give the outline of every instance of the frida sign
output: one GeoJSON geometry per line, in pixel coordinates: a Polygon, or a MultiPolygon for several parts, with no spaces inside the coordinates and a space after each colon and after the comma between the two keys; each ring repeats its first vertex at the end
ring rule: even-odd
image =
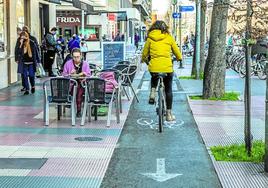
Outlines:
{"type": "Polygon", "coordinates": [[[56,19],[57,23],[80,23],[81,22],[79,17],[57,17],[56,19]]]}

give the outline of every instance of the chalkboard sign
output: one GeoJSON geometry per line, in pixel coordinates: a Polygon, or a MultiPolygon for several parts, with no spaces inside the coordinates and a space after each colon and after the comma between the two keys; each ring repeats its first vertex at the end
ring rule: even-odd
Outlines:
{"type": "Polygon", "coordinates": [[[110,68],[120,61],[126,60],[125,59],[125,43],[123,42],[103,42],[102,45],[102,57],[103,65],[104,69],[110,68]]]}

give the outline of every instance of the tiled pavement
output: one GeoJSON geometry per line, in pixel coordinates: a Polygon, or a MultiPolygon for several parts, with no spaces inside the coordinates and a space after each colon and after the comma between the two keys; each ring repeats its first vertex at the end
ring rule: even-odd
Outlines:
{"type": "MultiPolygon", "coordinates": [[[[189,100],[189,104],[198,127],[204,142],[209,152],[211,146],[232,144],[233,143],[244,143],[244,113],[243,92],[244,82],[237,74],[232,71],[228,70],[226,77],[226,91],[237,91],[241,93],[242,100],[237,102],[197,100],[189,100]]],[[[258,187],[263,188],[268,187],[268,175],[264,171],[264,167],[263,163],[255,164],[257,163],[239,162],[225,162],[215,161],[212,155],[211,156],[213,163],[222,185],[225,188],[234,187],[232,188],[247,187],[245,188],[258,187]]],[[[253,77],[252,79],[252,110],[251,114],[252,120],[252,133],[254,140],[264,140],[265,126],[265,81],[259,80],[253,77]]],[[[180,80],[181,85],[185,91],[190,95],[195,94],[201,94],[202,90],[202,81],[190,80],[180,80]]],[[[190,75],[190,69],[191,65],[188,63],[185,68],[177,70],[177,74],[182,75],[190,75]]]]}
{"type": "MultiPolygon", "coordinates": [[[[0,158],[5,158],[14,159],[14,166],[16,167],[16,159],[48,159],[40,169],[19,169],[14,168],[10,169],[0,169],[0,188],[16,188],[14,187],[26,188],[37,187],[42,188],[53,187],[57,188],[92,187],[99,187],[106,170],[127,116],[128,110],[132,102],[123,97],[123,112],[120,117],[121,119],[120,124],[116,124],[115,118],[112,118],[111,127],[106,128],[106,118],[102,117],[95,121],[94,120],[82,127],[80,125],[80,120],[78,120],[76,126],[72,127],[70,118],[67,114],[59,122],[56,117],[56,109],[51,106],[50,126],[46,127],[42,119],[42,110],[43,104],[41,83],[37,83],[38,87],[36,93],[28,96],[24,96],[19,92],[20,86],[14,86],[0,90],[0,158]],[[78,141],[79,137],[83,139],[86,137],[92,141],[78,141]]],[[[139,72],[134,82],[136,88],[144,72],[139,72]]]]}

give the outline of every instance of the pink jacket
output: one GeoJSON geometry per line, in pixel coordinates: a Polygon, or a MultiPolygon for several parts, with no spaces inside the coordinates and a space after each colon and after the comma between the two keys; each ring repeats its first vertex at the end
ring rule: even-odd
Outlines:
{"type": "Polygon", "coordinates": [[[104,72],[100,74],[100,78],[110,81],[111,82],[107,82],[106,85],[105,92],[108,93],[112,93],[115,86],[116,88],[118,85],[118,84],[115,78],[115,73],[113,72],[104,72]]]}
{"type": "MultiPolygon", "coordinates": [[[[70,76],[72,71],[75,69],[72,58],[71,60],[70,60],[65,63],[63,71],[62,76],[70,76]]],[[[85,73],[86,76],[89,77],[91,76],[91,72],[89,66],[89,64],[85,61],[84,60],[82,68],[82,72],[85,73]]]]}

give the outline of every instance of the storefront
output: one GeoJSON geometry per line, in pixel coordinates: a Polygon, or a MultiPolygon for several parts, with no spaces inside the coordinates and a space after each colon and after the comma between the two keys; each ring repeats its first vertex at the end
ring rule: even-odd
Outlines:
{"type": "Polygon", "coordinates": [[[58,29],[58,34],[63,36],[63,37],[68,39],[72,37],[73,34],[80,34],[81,22],[82,21],[81,12],[79,11],[57,11],[56,24],[59,30],[58,29]]]}
{"type": "MultiPolygon", "coordinates": [[[[57,14],[56,21],[58,29],[59,29],[58,34],[63,36],[63,37],[67,39],[71,38],[74,34],[81,35],[82,33],[82,20],[81,11],[57,11],[57,14]]],[[[99,41],[100,39],[100,25],[88,25],[87,16],[85,16],[84,23],[85,21],[84,28],[84,38],[88,41],[99,41]]]]}

